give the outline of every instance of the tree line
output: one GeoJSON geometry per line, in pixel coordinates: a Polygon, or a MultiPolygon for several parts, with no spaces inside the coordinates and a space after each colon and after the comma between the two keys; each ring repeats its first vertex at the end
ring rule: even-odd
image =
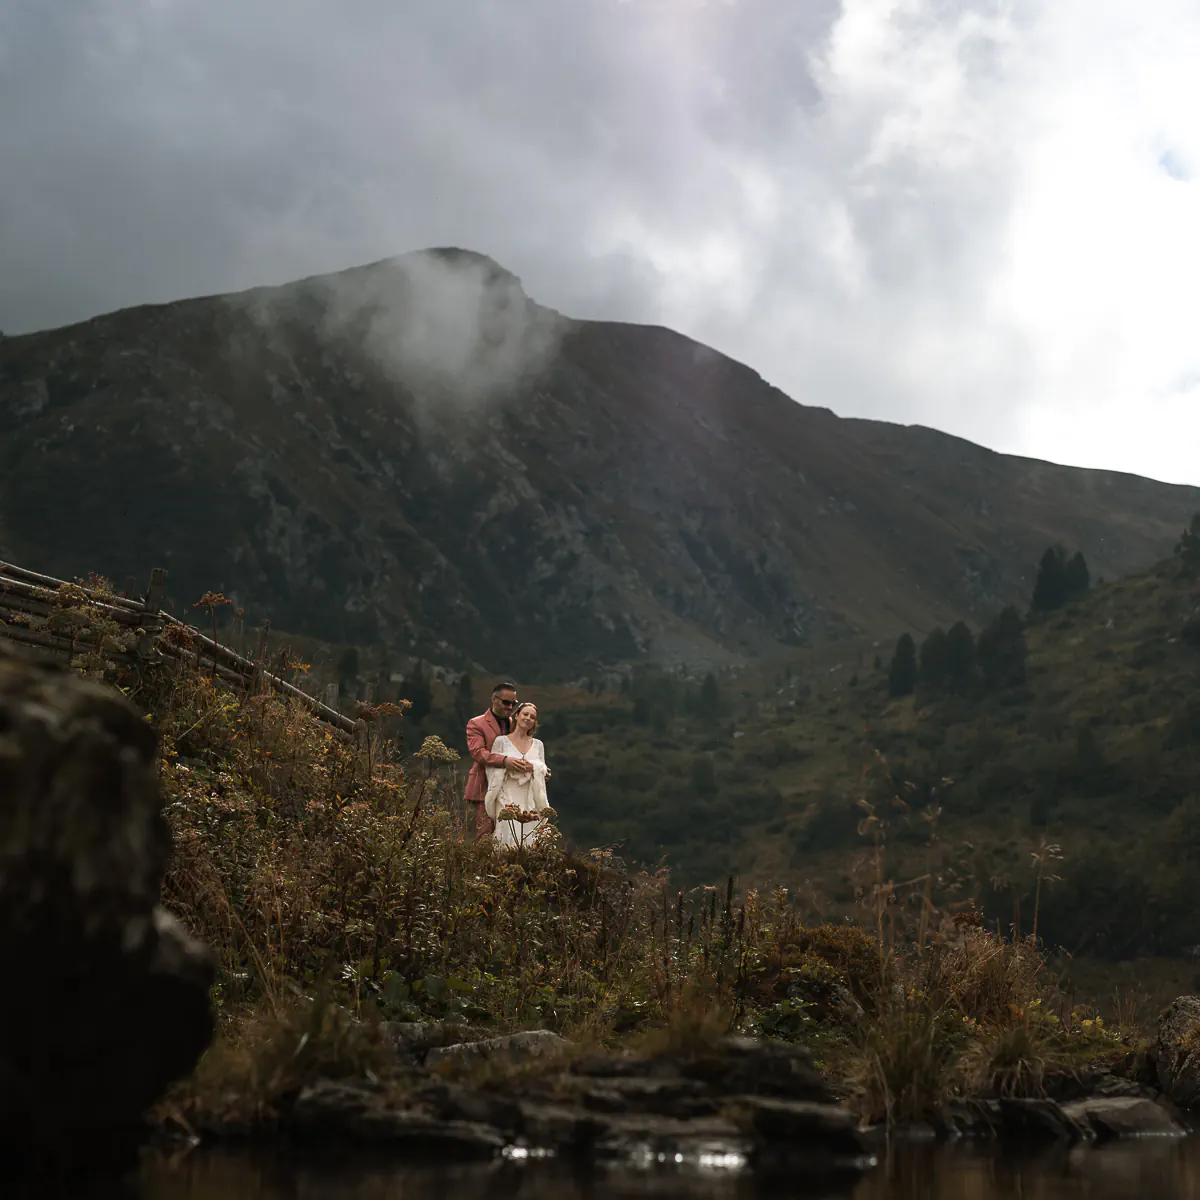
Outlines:
{"type": "MultiPolygon", "coordinates": [[[[889,669],[888,694],[896,698],[913,694],[918,688],[929,695],[972,695],[981,690],[997,691],[1025,683],[1027,651],[1024,633],[1025,623],[1015,605],[1006,606],[975,636],[965,621],[958,621],[947,630],[935,628],[918,647],[912,635],[905,633],[898,639],[889,669]]],[[[1051,612],[1085,595],[1090,587],[1090,570],[1081,551],[1071,555],[1061,545],[1050,546],[1041,557],[1030,604],[1031,613],[1051,612]]],[[[1200,514],[1196,529],[1200,534],[1200,514]]]]}

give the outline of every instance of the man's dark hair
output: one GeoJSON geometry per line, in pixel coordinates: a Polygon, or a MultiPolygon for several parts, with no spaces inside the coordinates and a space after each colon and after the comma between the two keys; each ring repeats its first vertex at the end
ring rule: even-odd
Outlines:
{"type": "Polygon", "coordinates": [[[492,695],[495,696],[500,692],[506,690],[510,690],[516,692],[516,686],[513,682],[503,681],[496,684],[492,690],[492,695]]]}

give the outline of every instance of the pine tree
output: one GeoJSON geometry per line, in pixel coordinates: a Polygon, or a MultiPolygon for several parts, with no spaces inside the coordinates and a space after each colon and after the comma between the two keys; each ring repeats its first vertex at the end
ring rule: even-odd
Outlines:
{"type": "Polygon", "coordinates": [[[1067,598],[1066,581],[1067,566],[1065,550],[1058,546],[1054,546],[1047,549],[1042,556],[1032,596],[1031,606],[1034,611],[1047,612],[1060,608],[1067,598]]]}
{"type": "Polygon", "coordinates": [[[1077,551],[1064,568],[1063,579],[1064,601],[1069,601],[1081,598],[1090,588],[1090,572],[1082,552],[1077,551]]]}
{"type": "Polygon", "coordinates": [[[709,715],[714,716],[719,714],[721,707],[721,699],[718,684],[714,674],[710,672],[705,675],[700,688],[699,702],[701,715],[709,715]]]}
{"type": "Polygon", "coordinates": [[[973,634],[964,622],[960,621],[954,624],[946,635],[945,647],[946,653],[946,683],[949,690],[960,695],[966,695],[974,685],[976,661],[976,650],[973,634]]]}
{"type": "Polygon", "coordinates": [[[944,629],[937,627],[923,641],[920,650],[920,663],[918,679],[922,688],[932,691],[941,691],[947,686],[948,678],[947,635],[944,629]]]}
{"type": "Polygon", "coordinates": [[[915,643],[911,635],[904,633],[898,640],[889,671],[889,696],[900,697],[912,694],[915,686],[917,674],[917,660],[915,643]]]}
{"type": "Polygon", "coordinates": [[[1184,530],[1178,543],[1175,548],[1175,553],[1189,570],[1200,567],[1200,511],[1192,516],[1189,527],[1184,530]]]}
{"type": "Polygon", "coordinates": [[[1019,685],[1025,681],[1027,651],[1021,619],[1015,607],[1007,606],[980,632],[976,647],[976,657],[985,688],[996,689],[1019,685]]]}

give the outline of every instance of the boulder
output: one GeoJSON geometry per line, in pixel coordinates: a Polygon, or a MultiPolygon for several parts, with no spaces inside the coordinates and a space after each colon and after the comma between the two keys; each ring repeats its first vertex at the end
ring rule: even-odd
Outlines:
{"type": "Polygon", "coordinates": [[[1096,1097],[1132,1097],[1155,1099],[1158,1090],[1144,1085],[1135,1078],[1130,1078],[1104,1069],[1086,1068],[1075,1072],[1051,1077],[1045,1082],[1047,1096],[1061,1103],[1066,1103],[1096,1097]]]}
{"type": "Polygon", "coordinates": [[[806,1142],[823,1147],[832,1153],[854,1155],[864,1152],[865,1145],[856,1120],[848,1110],[832,1104],[753,1097],[741,1097],[737,1102],[738,1106],[749,1113],[751,1127],[759,1140],[794,1145],[806,1142]]]}
{"type": "Polygon", "coordinates": [[[1157,1036],[1156,1051],[1158,1081],[1165,1098],[1184,1109],[1200,1107],[1200,996],[1186,995],[1177,998],[1169,1005],[1160,1022],[1157,1036]]]}
{"type": "MultiPolygon", "coordinates": [[[[810,1186],[851,1183],[876,1163],[853,1115],[813,1085],[809,1056],[791,1046],[730,1037],[698,1055],[619,1056],[547,1063],[547,1069],[474,1084],[435,1072],[405,1094],[370,1080],[323,1080],[304,1088],[283,1115],[283,1124],[309,1146],[351,1141],[410,1158],[426,1154],[460,1160],[554,1156],[580,1164],[746,1169],[810,1186]],[[818,1094],[818,1099],[796,1099],[780,1092],[818,1094]]],[[[474,1062],[559,1052],[567,1043],[544,1030],[429,1050],[433,1063],[474,1062]]],[[[396,1037],[425,1038],[427,1031],[392,1030],[396,1037]]]]}
{"type": "Polygon", "coordinates": [[[991,1099],[968,1099],[948,1106],[942,1114],[943,1129],[953,1135],[987,1137],[1005,1141],[1074,1143],[1091,1139],[1092,1133],[1087,1123],[1068,1114],[1057,1101],[1047,1098],[1004,1097],[991,1099]]]}
{"type": "Polygon", "coordinates": [[[1149,1099],[1134,1096],[1106,1097],[1101,1096],[1071,1102],[1062,1106],[1062,1110],[1067,1118],[1089,1128],[1098,1140],[1153,1135],[1183,1136],[1186,1132],[1171,1116],[1163,1106],[1149,1099]]]}
{"type": "Polygon", "coordinates": [[[397,1056],[401,1063],[416,1066],[424,1064],[428,1052],[432,1049],[484,1040],[494,1036],[494,1031],[462,1023],[436,1022],[408,1022],[387,1021],[381,1022],[380,1031],[397,1056]]]}
{"type": "Polygon", "coordinates": [[[834,1096],[806,1050],[788,1043],[768,1041],[744,1036],[730,1036],[722,1039],[712,1051],[680,1066],[680,1071],[687,1077],[704,1081],[727,1094],[745,1094],[832,1104],[834,1096]]]}
{"type": "Polygon", "coordinates": [[[643,1113],[685,1118],[716,1115],[723,1103],[707,1084],[693,1079],[650,1076],[642,1078],[617,1076],[596,1084],[580,1094],[586,1108],[596,1112],[617,1113],[643,1113]]]}
{"type": "Polygon", "coordinates": [[[565,1049],[569,1044],[565,1039],[549,1030],[531,1030],[509,1035],[436,1047],[429,1050],[425,1057],[425,1066],[432,1067],[442,1064],[463,1064],[475,1062],[494,1061],[520,1062],[531,1058],[551,1055],[565,1049]]]}
{"type": "Polygon", "coordinates": [[[719,1118],[703,1118],[688,1120],[638,1114],[609,1116],[602,1120],[590,1149],[590,1157],[595,1161],[608,1164],[642,1167],[655,1163],[694,1164],[707,1155],[734,1154],[741,1162],[749,1159],[754,1147],[735,1123],[719,1118]]]}
{"type": "Polygon", "coordinates": [[[1152,1099],[1139,1095],[1093,1095],[1065,1103],[1048,1098],[1010,1098],[959,1101],[946,1107],[941,1116],[941,1131],[951,1136],[988,1137],[1005,1140],[1077,1143],[1147,1135],[1180,1135],[1185,1132],[1164,1107],[1152,1099]]]}
{"type": "Polygon", "coordinates": [[[388,1104],[383,1089],[369,1081],[342,1081],[320,1080],[302,1090],[291,1109],[289,1125],[294,1133],[302,1135],[307,1143],[347,1142],[379,1148],[412,1159],[438,1161],[487,1161],[499,1155],[507,1140],[498,1130],[479,1123],[437,1117],[419,1109],[397,1108],[388,1104]]]}
{"type": "Polygon", "coordinates": [[[144,1114],[175,1080],[189,1072],[214,1032],[209,996],[214,970],[213,957],[157,904],[171,843],[159,798],[156,733],[116,691],[55,663],[26,658],[0,645],[0,960],[5,964],[0,1013],[0,1153],[61,1163],[67,1148],[86,1156],[135,1144],[144,1114]]]}

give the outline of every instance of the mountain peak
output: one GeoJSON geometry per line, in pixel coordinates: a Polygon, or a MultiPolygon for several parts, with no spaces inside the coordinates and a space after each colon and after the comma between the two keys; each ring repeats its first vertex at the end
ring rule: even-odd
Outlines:
{"type": "Polygon", "coordinates": [[[76,327],[0,341],[0,555],[62,577],[93,568],[117,579],[165,564],[180,608],[211,589],[236,597],[253,619],[334,642],[384,642],[444,663],[478,662],[522,677],[574,678],[598,665],[642,657],[686,663],[746,661],[790,646],[918,631],[1027,601],[1037,557],[1056,539],[1082,549],[1094,571],[1112,578],[1169,553],[1180,526],[1200,505],[1200,491],[1016,460],[926,431],[842,419],[795,403],[747,368],[679,335],[633,325],[567,320],[527,298],[515,276],[483,253],[438,246],[276,288],[123,311],[76,327]]]}

